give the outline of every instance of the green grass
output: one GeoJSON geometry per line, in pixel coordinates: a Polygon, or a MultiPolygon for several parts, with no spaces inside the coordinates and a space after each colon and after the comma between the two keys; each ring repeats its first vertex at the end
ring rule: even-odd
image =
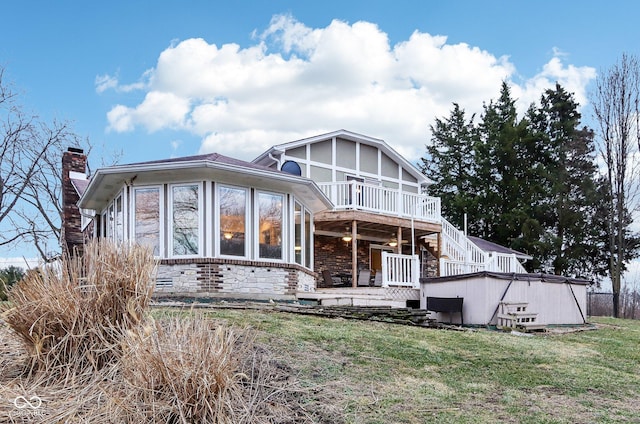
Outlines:
{"type": "MultiPolygon", "coordinates": [[[[640,321],[597,319],[599,329],[575,333],[519,337],[503,332],[481,330],[461,332],[420,328],[375,322],[329,319],[284,313],[257,311],[217,310],[208,313],[209,318],[256,330],[259,341],[267,346],[276,359],[289,365],[303,384],[329,395],[348,423],[489,423],[502,422],[537,423],[640,422],[640,321]]],[[[157,310],[154,314],[161,316],[171,312],[157,310]]]]}

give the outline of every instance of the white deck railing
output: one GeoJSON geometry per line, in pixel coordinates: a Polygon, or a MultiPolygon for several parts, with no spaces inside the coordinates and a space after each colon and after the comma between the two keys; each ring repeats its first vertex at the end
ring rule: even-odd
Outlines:
{"type": "Polygon", "coordinates": [[[461,261],[457,261],[444,258],[440,258],[440,276],[449,276],[456,275],[479,272],[486,270],[485,264],[473,264],[461,261]]]}
{"type": "Polygon", "coordinates": [[[486,271],[509,273],[525,273],[527,272],[518,259],[514,254],[507,254],[495,253],[487,254],[479,248],[459,230],[449,223],[446,219],[442,218],[442,256],[440,260],[440,276],[447,276],[486,271]]]}
{"type": "Polygon", "coordinates": [[[486,253],[480,249],[477,245],[467,238],[463,232],[457,229],[451,224],[446,219],[442,218],[442,253],[447,256],[454,262],[462,262],[472,264],[485,264],[487,261],[486,253]]]}
{"type": "Polygon", "coordinates": [[[401,286],[410,286],[416,289],[420,287],[419,276],[419,257],[416,255],[407,255],[395,254],[382,251],[382,287],[401,286]]]}
{"type": "Polygon", "coordinates": [[[526,269],[522,265],[514,254],[510,254],[492,253],[492,255],[489,259],[486,265],[486,270],[489,271],[509,273],[527,273],[526,269]]]}
{"type": "Polygon", "coordinates": [[[356,181],[344,181],[346,182],[320,183],[318,185],[325,194],[332,202],[336,210],[353,209],[385,214],[434,222],[440,222],[441,217],[440,198],[425,195],[403,192],[397,189],[388,188],[356,181]]]}

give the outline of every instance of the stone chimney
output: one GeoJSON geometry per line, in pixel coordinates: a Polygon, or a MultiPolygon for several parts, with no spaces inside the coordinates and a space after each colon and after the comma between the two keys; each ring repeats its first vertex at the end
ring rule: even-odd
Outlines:
{"type": "Polygon", "coordinates": [[[80,210],[77,205],[80,197],[72,182],[73,179],[86,179],[86,170],[87,158],[82,149],[69,147],[67,151],[63,153],[62,162],[62,209],[61,242],[63,252],[73,255],[75,250],[81,253],[84,240],[82,229],[82,222],[80,210]]]}

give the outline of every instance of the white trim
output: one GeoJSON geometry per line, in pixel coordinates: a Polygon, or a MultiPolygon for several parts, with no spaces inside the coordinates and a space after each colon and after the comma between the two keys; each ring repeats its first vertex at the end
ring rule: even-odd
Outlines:
{"type": "MultiPolygon", "coordinates": [[[[423,186],[419,180],[415,182],[403,181],[403,164],[392,156],[383,151],[380,146],[370,145],[377,148],[377,173],[360,171],[360,148],[361,144],[359,141],[349,140],[356,144],[355,157],[355,167],[346,167],[337,165],[337,139],[332,137],[332,157],[331,164],[312,160],[310,149],[311,144],[306,144],[305,155],[304,159],[286,155],[286,150],[282,155],[282,161],[292,160],[300,164],[304,164],[306,169],[304,177],[311,178],[311,167],[314,167],[329,170],[331,174],[331,182],[338,182],[337,175],[339,172],[377,181],[381,184],[385,182],[396,184],[399,190],[411,193],[420,193],[423,186]],[[382,172],[382,154],[384,153],[396,163],[397,170],[394,177],[385,176],[382,172]],[[404,190],[409,187],[415,188],[416,192],[404,190]]],[[[330,181],[320,181],[316,184],[326,183],[330,181]]],[[[410,175],[413,173],[407,169],[410,175]]]]}
{"type": "Polygon", "coordinates": [[[305,264],[306,262],[306,254],[308,248],[310,253],[309,258],[310,263],[305,265],[305,267],[311,270],[314,270],[315,252],[315,243],[314,236],[315,232],[314,213],[303,206],[305,220],[303,220],[305,230],[304,234],[306,237],[306,214],[309,213],[309,246],[306,247],[303,253],[305,257],[305,264]]]}
{"type": "Polygon", "coordinates": [[[205,203],[205,234],[210,236],[205,236],[205,252],[203,252],[205,257],[211,256],[215,256],[215,247],[214,236],[216,226],[215,222],[215,197],[216,199],[214,181],[206,181],[204,184],[206,196],[205,203]]]}
{"type": "Polygon", "coordinates": [[[69,177],[70,179],[81,180],[87,180],[87,176],[85,173],[74,171],[69,171],[69,177]]]}

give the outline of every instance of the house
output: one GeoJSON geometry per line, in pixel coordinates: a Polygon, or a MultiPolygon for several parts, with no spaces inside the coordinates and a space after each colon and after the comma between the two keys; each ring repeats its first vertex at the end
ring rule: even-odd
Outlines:
{"type": "Polygon", "coordinates": [[[150,247],[159,260],[156,288],[158,294],[253,299],[296,299],[296,292],[314,290],[315,284],[312,224],[313,215],[331,207],[331,203],[313,181],[281,171],[216,154],[202,155],[101,168],[89,179],[83,174],[87,159],[80,150],[68,150],[63,159],[65,245],[68,251],[80,246],[84,239],[94,237],[107,237],[119,242],[133,241],[150,247]]]}
{"type": "Polygon", "coordinates": [[[314,300],[324,303],[405,306],[420,306],[421,279],[482,272],[525,273],[520,261],[530,259],[527,255],[466,235],[441,216],[440,199],[428,195],[429,179],[383,140],[343,130],[272,146],[250,163],[216,154],[211,154],[100,168],[89,180],[85,175],[86,159],[81,151],[69,150],[63,159],[65,242],[70,251],[88,237],[110,237],[117,241],[134,241],[152,247],[160,262],[156,285],[156,294],[254,299],[314,300]]]}

